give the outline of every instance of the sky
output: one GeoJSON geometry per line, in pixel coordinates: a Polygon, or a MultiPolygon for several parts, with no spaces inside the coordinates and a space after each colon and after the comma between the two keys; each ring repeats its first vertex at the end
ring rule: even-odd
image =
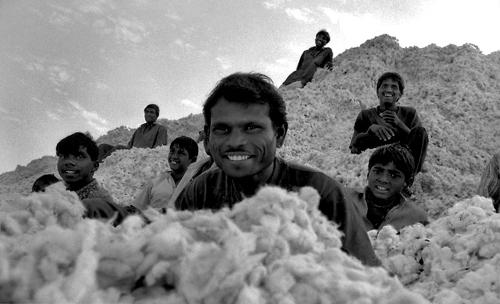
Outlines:
{"type": "Polygon", "coordinates": [[[474,43],[485,55],[500,49],[500,39],[495,38],[500,25],[500,0],[299,0],[84,0],[0,0],[0,165],[0,173],[13,170],[45,155],[55,155],[55,146],[60,139],[76,131],[90,132],[96,138],[119,126],[137,127],[144,122],[143,109],[149,102],[160,105],[160,118],[175,119],[201,112],[202,105],[209,92],[222,77],[237,71],[253,71],[268,74],[278,87],[295,68],[302,51],[314,45],[315,34],[321,29],[329,31],[332,39],[329,44],[335,56],[379,35],[388,34],[397,38],[401,47],[474,43]]]}

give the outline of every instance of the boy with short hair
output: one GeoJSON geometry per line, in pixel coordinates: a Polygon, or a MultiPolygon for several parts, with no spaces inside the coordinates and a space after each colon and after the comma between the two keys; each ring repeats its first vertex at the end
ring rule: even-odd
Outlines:
{"type": "Polygon", "coordinates": [[[135,199],[132,205],[140,210],[144,210],[150,207],[152,207],[157,210],[163,212],[168,208],[171,197],[180,181],[184,175],[189,165],[196,161],[198,154],[198,145],[192,138],[185,136],[179,136],[171,142],[168,156],[169,170],[167,170],[159,176],[148,183],[135,199]]]}
{"type": "Polygon", "coordinates": [[[392,144],[378,148],[370,157],[367,176],[368,184],[364,192],[352,191],[351,195],[353,196],[355,204],[364,219],[366,230],[379,229],[386,225],[390,225],[399,230],[406,226],[412,225],[418,223],[427,224],[428,220],[426,212],[406,199],[402,193],[413,183],[414,171],[414,161],[410,152],[406,147],[399,144],[392,144]]]}
{"type": "Polygon", "coordinates": [[[99,151],[95,142],[87,135],[80,132],[76,132],[62,139],[56,146],[56,154],[58,158],[57,166],[59,174],[65,183],[67,190],[76,192],[86,209],[84,217],[110,219],[116,216],[114,223],[115,226],[121,223],[125,216],[125,212],[122,208],[115,204],[110,194],[100,186],[93,176],[99,165],[98,160],[99,151]]]}
{"type": "Polygon", "coordinates": [[[379,105],[375,107],[362,110],[358,115],[354,124],[354,130],[349,147],[352,154],[360,154],[362,151],[393,143],[400,143],[408,146],[414,159],[415,167],[415,174],[422,171],[422,167],[425,159],[428,142],[428,135],[420,120],[415,108],[407,106],[400,106],[398,102],[404,93],[405,85],[403,78],[398,73],[392,72],[386,72],[379,77],[376,87],[377,96],[379,100],[379,105]]]}

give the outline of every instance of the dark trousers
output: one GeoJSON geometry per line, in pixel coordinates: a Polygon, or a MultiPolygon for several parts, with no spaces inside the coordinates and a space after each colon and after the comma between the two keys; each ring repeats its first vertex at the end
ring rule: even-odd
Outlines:
{"type": "Polygon", "coordinates": [[[375,135],[370,133],[358,135],[353,143],[353,145],[362,151],[374,148],[396,142],[400,142],[401,144],[406,145],[409,149],[414,159],[415,165],[415,174],[421,171],[426,155],[428,143],[428,135],[424,127],[414,127],[410,132],[407,137],[401,138],[397,141],[391,141],[385,142],[379,139],[375,135]]]}

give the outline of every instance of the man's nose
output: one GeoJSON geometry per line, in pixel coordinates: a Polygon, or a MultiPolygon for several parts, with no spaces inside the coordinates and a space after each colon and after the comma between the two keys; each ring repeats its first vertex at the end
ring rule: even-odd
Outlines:
{"type": "Polygon", "coordinates": [[[233,130],[230,134],[227,143],[230,147],[237,147],[242,145],[246,143],[246,137],[244,133],[240,130],[233,130]]]}

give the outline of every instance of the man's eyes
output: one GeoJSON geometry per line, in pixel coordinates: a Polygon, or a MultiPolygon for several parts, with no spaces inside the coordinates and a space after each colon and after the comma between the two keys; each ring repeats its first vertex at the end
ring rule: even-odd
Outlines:
{"type": "Polygon", "coordinates": [[[257,131],[263,128],[259,127],[261,126],[255,125],[251,124],[253,125],[247,125],[246,127],[246,131],[248,131],[252,132],[257,131]]]}
{"type": "Polygon", "coordinates": [[[212,128],[212,132],[217,135],[221,135],[226,134],[229,132],[229,128],[225,126],[215,126],[212,128]]]}

